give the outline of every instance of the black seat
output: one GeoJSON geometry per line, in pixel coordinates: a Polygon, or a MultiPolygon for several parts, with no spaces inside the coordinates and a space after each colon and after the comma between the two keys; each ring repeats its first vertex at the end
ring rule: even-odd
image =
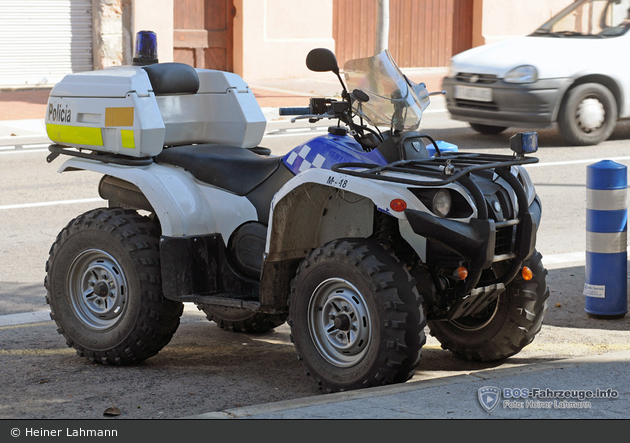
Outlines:
{"type": "Polygon", "coordinates": [[[243,196],[249,193],[273,174],[278,168],[281,162],[281,157],[264,157],[244,148],[214,144],[201,144],[199,145],[188,145],[166,148],[156,158],[156,162],[175,165],[184,168],[200,181],[232,192],[238,195],[243,196]]]}
{"type": "Polygon", "coordinates": [[[150,65],[143,66],[149,77],[155,95],[186,94],[195,94],[199,88],[199,78],[197,72],[192,66],[181,63],[158,63],[150,65]]]}

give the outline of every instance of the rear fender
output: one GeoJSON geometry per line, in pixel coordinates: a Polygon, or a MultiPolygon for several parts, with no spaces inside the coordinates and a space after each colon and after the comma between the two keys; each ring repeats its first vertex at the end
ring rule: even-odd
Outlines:
{"type": "Polygon", "coordinates": [[[116,177],[135,185],[143,194],[149,202],[160,222],[163,236],[170,237],[190,236],[220,233],[226,240],[240,224],[250,220],[257,220],[257,215],[254,207],[247,199],[201,183],[184,170],[166,165],[154,163],[147,166],[133,167],[103,163],[86,159],[73,158],[68,160],[59,168],[58,172],[77,170],[87,170],[116,177]]]}

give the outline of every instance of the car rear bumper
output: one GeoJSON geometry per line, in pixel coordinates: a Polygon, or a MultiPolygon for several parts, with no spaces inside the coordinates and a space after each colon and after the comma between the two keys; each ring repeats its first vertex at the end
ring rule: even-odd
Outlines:
{"type": "Polygon", "coordinates": [[[462,81],[455,78],[444,78],[443,87],[446,92],[447,108],[453,119],[476,123],[496,126],[517,127],[533,127],[540,128],[549,127],[556,121],[561,99],[573,80],[567,78],[542,80],[529,84],[510,84],[498,79],[491,84],[472,84],[466,81],[462,81]],[[484,101],[455,98],[455,89],[459,86],[465,86],[491,89],[491,101],[484,101]]]}

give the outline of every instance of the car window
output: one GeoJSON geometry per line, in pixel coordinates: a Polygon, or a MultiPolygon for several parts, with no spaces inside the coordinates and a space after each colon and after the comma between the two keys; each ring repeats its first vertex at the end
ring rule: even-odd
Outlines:
{"type": "Polygon", "coordinates": [[[630,0],[582,0],[574,3],[559,13],[535,31],[532,35],[538,36],[602,38],[618,36],[626,33],[630,26],[630,0]]]}

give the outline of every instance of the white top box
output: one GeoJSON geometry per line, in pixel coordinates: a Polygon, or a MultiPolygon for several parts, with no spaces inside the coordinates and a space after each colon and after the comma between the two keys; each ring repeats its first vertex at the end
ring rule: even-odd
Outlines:
{"type": "Polygon", "coordinates": [[[101,70],[67,75],[52,90],[49,98],[46,119],[47,132],[51,140],[59,144],[137,157],[156,156],[164,147],[188,144],[215,143],[245,148],[256,147],[262,139],[266,125],[266,120],[252,92],[240,76],[226,72],[192,68],[188,65],[169,63],[154,68],[150,76],[143,67],[130,66],[114,67],[101,70]],[[179,88],[179,79],[184,87],[179,88]]]}

